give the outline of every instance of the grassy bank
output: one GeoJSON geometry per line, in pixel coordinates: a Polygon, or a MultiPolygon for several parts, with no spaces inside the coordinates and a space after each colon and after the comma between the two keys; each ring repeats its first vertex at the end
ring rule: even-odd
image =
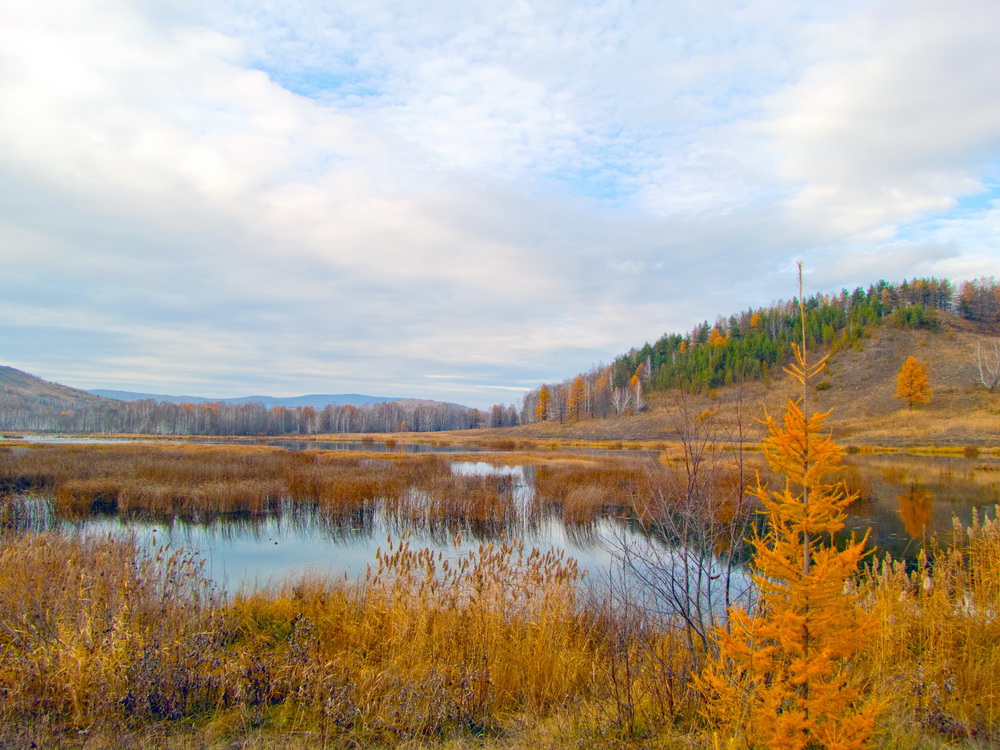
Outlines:
{"type": "MultiPolygon", "coordinates": [[[[0,548],[0,740],[5,746],[124,747],[474,747],[711,747],[711,734],[699,711],[699,695],[689,687],[691,663],[686,645],[632,611],[585,598],[572,560],[527,551],[515,544],[481,547],[451,566],[403,541],[385,549],[366,580],[351,585],[308,578],[222,600],[200,574],[199,561],[169,550],[146,552],[126,541],[70,538],[46,534],[6,537],[0,548]]],[[[850,667],[864,675],[868,691],[886,697],[878,743],[885,747],[985,747],[1000,739],[1000,656],[994,646],[1000,636],[1000,527],[983,522],[966,531],[968,549],[938,552],[934,566],[912,572],[887,562],[858,580],[862,603],[883,625],[879,637],[850,667]]]]}

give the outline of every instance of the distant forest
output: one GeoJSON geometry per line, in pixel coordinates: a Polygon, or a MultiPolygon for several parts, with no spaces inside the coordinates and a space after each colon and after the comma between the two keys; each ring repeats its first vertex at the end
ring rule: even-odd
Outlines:
{"type": "MultiPolygon", "coordinates": [[[[561,383],[545,384],[526,395],[519,415],[522,423],[550,420],[571,421],[587,417],[602,417],[645,410],[647,393],[677,388],[690,392],[703,392],[733,383],[768,379],[791,359],[791,344],[803,339],[798,298],[715,320],[714,326],[705,321],[686,334],[669,334],[617,357],[611,365],[598,367],[561,383]]],[[[878,325],[938,331],[941,311],[984,324],[1000,323],[1000,286],[990,277],[962,283],[957,289],[949,280],[915,279],[896,285],[881,281],[865,289],[844,290],[834,295],[815,295],[804,300],[807,347],[827,346],[834,350],[858,346],[878,325]]]]}
{"type": "Polygon", "coordinates": [[[125,402],[102,399],[78,403],[66,402],[50,396],[34,397],[16,394],[0,394],[0,430],[106,434],[113,433],[167,435],[274,436],[347,433],[456,430],[518,423],[516,408],[497,406],[490,412],[442,403],[384,402],[360,407],[331,405],[321,409],[310,407],[266,407],[260,403],[228,404],[224,403],[178,404],[148,400],[125,402]]]}

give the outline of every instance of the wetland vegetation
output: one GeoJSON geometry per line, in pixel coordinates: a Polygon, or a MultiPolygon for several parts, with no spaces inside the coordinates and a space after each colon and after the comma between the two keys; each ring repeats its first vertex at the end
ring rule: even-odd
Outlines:
{"type": "MultiPolygon", "coordinates": [[[[653,562],[667,568],[677,562],[677,517],[687,498],[712,496],[716,530],[753,512],[738,503],[761,460],[705,443],[693,473],[691,457],[678,445],[644,453],[565,453],[548,449],[425,455],[376,451],[293,451],[276,447],[167,444],[90,445],[9,443],[0,449],[3,540],[0,549],[0,643],[4,656],[0,682],[4,743],[91,747],[282,745],[341,747],[445,744],[526,747],[696,745],[710,742],[700,694],[692,681],[703,654],[682,617],[636,584],[590,587],[577,558],[600,528],[642,532],[659,553],[653,562]],[[74,532],[96,517],[131,525],[245,528],[298,514],[313,518],[331,544],[360,531],[370,541],[387,528],[373,519],[392,520],[393,539],[380,540],[365,573],[346,578],[303,572],[254,587],[221,588],[197,553],[146,543],[139,537],[74,532]],[[568,545],[533,550],[529,530],[557,519],[568,545]]],[[[892,534],[904,536],[910,562],[885,560],[864,569],[855,582],[863,608],[883,624],[879,637],[851,663],[870,689],[892,696],[881,719],[882,735],[907,748],[993,741],[1000,719],[994,693],[1000,530],[975,509],[996,501],[998,471],[994,456],[900,457],[855,455],[844,477],[863,497],[852,506],[849,526],[895,515],[892,534]],[[953,509],[968,521],[955,548],[945,544],[953,509]],[[917,549],[912,542],[936,531],[943,545],[917,549]]],[[[713,555],[726,555],[725,537],[715,533],[713,555]]]]}

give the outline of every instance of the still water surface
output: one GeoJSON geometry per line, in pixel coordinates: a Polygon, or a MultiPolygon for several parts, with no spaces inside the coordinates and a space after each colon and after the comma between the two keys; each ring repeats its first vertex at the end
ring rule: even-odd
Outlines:
{"type": "MultiPolygon", "coordinates": [[[[519,537],[527,548],[558,549],[575,558],[591,580],[601,580],[611,565],[614,549],[624,540],[637,544],[653,544],[635,528],[615,518],[601,518],[587,524],[565,524],[557,513],[523,514],[514,523],[454,521],[432,523],[391,517],[377,504],[332,517],[308,507],[287,505],[280,512],[265,518],[217,518],[207,523],[135,519],[126,521],[114,516],[97,516],[76,522],[57,521],[41,500],[29,511],[26,526],[100,535],[130,533],[143,545],[163,545],[195,551],[205,559],[205,574],[228,590],[262,585],[310,571],[327,576],[355,579],[376,563],[376,551],[406,536],[412,548],[431,547],[452,558],[483,543],[519,537]]],[[[954,518],[967,526],[976,514],[992,514],[1000,499],[1000,460],[993,458],[918,457],[902,455],[848,456],[845,479],[860,498],[851,506],[845,533],[865,534],[870,528],[869,545],[896,558],[914,558],[927,537],[950,538],[954,518]]],[[[499,474],[511,477],[516,506],[528,509],[534,499],[534,468],[516,465],[496,467],[484,462],[456,462],[451,465],[454,474],[499,474]]]]}

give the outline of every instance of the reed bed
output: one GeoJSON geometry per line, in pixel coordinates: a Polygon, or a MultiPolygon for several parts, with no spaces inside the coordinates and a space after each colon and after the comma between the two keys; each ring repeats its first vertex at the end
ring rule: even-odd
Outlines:
{"type": "MultiPolygon", "coordinates": [[[[144,550],[128,540],[7,533],[0,543],[0,746],[115,747],[129,731],[159,738],[147,746],[163,746],[175,732],[193,737],[191,747],[229,747],[251,736],[274,738],[257,746],[281,747],[293,738],[302,746],[431,746],[447,740],[507,744],[511,734],[544,725],[561,727],[543,743],[548,747],[712,746],[699,715],[699,695],[691,686],[692,654],[678,636],[620,589],[617,598],[583,599],[576,563],[553,552],[526,551],[520,543],[489,544],[450,556],[411,547],[407,539],[387,544],[364,580],[349,584],[307,577],[221,599],[202,575],[200,561],[172,549],[144,550]]],[[[881,633],[851,667],[864,673],[869,691],[885,697],[878,746],[917,748],[994,746],[1000,739],[1000,617],[1000,523],[981,519],[960,533],[967,545],[935,549],[914,569],[886,560],[858,577],[859,598],[881,623],[881,633]]]]}
{"type": "Polygon", "coordinates": [[[536,492],[539,502],[560,508],[565,524],[590,523],[600,516],[608,514],[620,514],[634,509],[638,502],[659,490],[660,475],[639,462],[619,462],[609,466],[585,466],[543,465],[536,469],[536,492]]]}
{"type": "Polygon", "coordinates": [[[429,477],[413,482],[409,489],[386,504],[387,512],[391,515],[413,521],[424,519],[431,520],[446,520],[493,521],[512,524],[523,520],[514,498],[514,478],[508,475],[492,474],[471,476],[446,474],[429,477]]]}
{"type": "Polygon", "coordinates": [[[164,718],[179,718],[219,706],[224,678],[219,657],[221,643],[214,633],[217,614],[211,587],[200,574],[200,562],[182,553],[162,550],[146,555],[129,541],[70,539],[50,534],[17,538],[0,546],[0,685],[0,724],[4,731],[42,724],[58,731],[74,731],[98,723],[112,722],[126,725],[164,718]]]}
{"type": "MultiPolygon", "coordinates": [[[[691,678],[698,659],[677,622],[664,621],[647,601],[624,587],[586,599],[576,563],[556,553],[540,553],[511,541],[443,555],[389,540],[365,580],[349,583],[306,577],[223,599],[202,575],[200,560],[170,549],[146,550],[127,540],[70,537],[44,532],[53,512],[69,516],[94,512],[188,514],[237,513],[248,522],[300,506],[326,520],[347,519],[352,529],[381,508],[391,517],[435,525],[443,533],[534,520],[548,507],[559,510],[571,534],[606,514],[623,514],[656,527],[686,497],[713,498],[700,508],[722,524],[736,516],[741,476],[729,466],[702,475],[698,488],[675,461],[658,471],[639,461],[602,466],[542,461],[535,469],[537,501],[524,507],[516,494],[516,478],[506,474],[456,475],[444,457],[283,451],[277,448],[158,446],[48,446],[0,450],[0,593],[0,746],[115,746],[124,731],[160,737],[186,732],[196,747],[229,747],[251,736],[274,737],[273,745],[344,747],[493,741],[505,746],[512,733],[549,722],[546,746],[711,746],[691,678]]],[[[915,565],[885,559],[872,563],[855,581],[862,603],[881,623],[881,633],[855,663],[872,693],[886,697],[879,742],[888,748],[987,747],[1000,741],[1000,521],[977,518],[946,544],[927,546],[915,565]]],[[[927,492],[917,486],[898,500],[904,524],[926,528],[927,492]]],[[[965,469],[987,486],[996,477],[976,458],[965,469]]],[[[935,463],[929,462],[920,478],[946,482],[935,463]]]]}
{"type": "Polygon", "coordinates": [[[379,555],[379,562],[352,604],[356,616],[346,629],[337,606],[332,619],[325,587],[291,587],[306,617],[314,624],[319,659],[331,664],[340,681],[318,674],[302,683],[296,705],[307,710],[324,705],[342,726],[361,721],[375,733],[432,735],[450,727],[476,731],[497,730],[503,712],[527,710],[535,714],[549,712],[586,687],[594,657],[593,644],[574,607],[579,575],[574,563],[553,553],[525,552],[519,544],[484,545],[450,563],[428,550],[411,550],[405,540],[379,555]]]}
{"type": "Polygon", "coordinates": [[[475,475],[454,475],[450,461],[435,455],[344,454],[318,451],[296,452],[262,447],[164,446],[43,446],[0,456],[0,484],[9,495],[41,494],[50,497],[57,517],[76,521],[97,513],[209,522],[220,516],[262,517],[279,515],[290,509],[317,511],[330,518],[351,517],[367,508],[380,507],[394,521],[439,525],[447,537],[464,527],[491,525],[496,532],[509,525],[537,520],[538,507],[515,498],[515,478],[498,472],[475,475]]]}
{"type": "Polygon", "coordinates": [[[580,574],[574,562],[554,552],[525,551],[520,544],[485,545],[449,561],[426,550],[411,549],[407,541],[389,544],[365,581],[352,585],[307,578],[223,600],[215,597],[196,560],[169,549],[146,553],[127,540],[70,538],[43,534],[6,539],[0,550],[0,745],[25,746],[42,737],[45,744],[73,743],[82,733],[111,737],[124,730],[156,725],[181,730],[193,721],[209,724],[208,734],[233,726],[232,715],[255,716],[255,725],[313,738],[317,744],[349,747],[402,740],[500,732],[511,715],[545,716],[582,703],[601,692],[593,674],[605,650],[577,603],[580,574]]]}
{"type": "Polygon", "coordinates": [[[40,446],[0,455],[0,489],[10,492],[26,492],[52,495],[57,512],[75,518],[94,512],[126,514],[141,511],[166,516],[202,516],[220,513],[241,513],[262,514],[272,512],[287,492],[287,476],[300,461],[291,453],[256,447],[174,446],[61,446],[40,446]]]}
{"type": "Polygon", "coordinates": [[[718,467],[700,474],[696,488],[691,485],[692,479],[681,464],[669,461],[655,468],[642,461],[619,461],[609,465],[591,466],[540,466],[536,472],[537,501],[558,508],[565,524],[591,524],[598,518],[610,516],[627,516],[647,525],[657,525],[687,506],[695,491],[698,504],[706,513],[710,510],[715,521],[726,522],[745,511],[744,487],[749,478],[730,466],[718,467]]]}
{"type": "Polygon", "coordinates": [[[155,517],[207,520],[222,514],[260,516],[278,514],[287,503],[317,508],[330,515],[348,514],[372,504],[383,503],[389,511],[403,518],[512,522],[518,515],[513,498],[512,478],[503,475],[453,476],[450,462],[437,456],[358,454],[346,456],[329,451],[292,452],[277,448],[224,446],[42,446],[0,453],[0,494],[44,494],[52,497],[56,514],[74,520],[94,513],[145,514],[155,517]]]}
{"type": "Polygon", "coordinates": [[[876,693],[888,697],[886,721],[899,743],[912,747],[937,747],[945,741],[983,747],[1000,743],[1000,652],[995,645],[1000,641],[1000,522],[978,517],[969,527],[954,529],[959,543],[922,552],[916,568],[889,560],[880,562],[863,582],[860,590],[881,624],[881,638],[866,652],[860,667],[866,671],[876,693]]]}

